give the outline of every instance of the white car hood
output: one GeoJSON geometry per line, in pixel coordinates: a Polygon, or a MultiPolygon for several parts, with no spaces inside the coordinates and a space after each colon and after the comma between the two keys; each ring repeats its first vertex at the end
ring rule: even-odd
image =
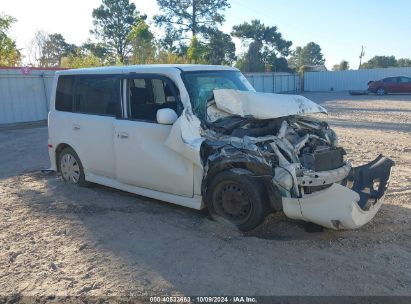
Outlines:
{"type": "Polygon", "coordinates": [[[250,116],[259,119],[267,119],[283,117],[293,115],[301,115],[317,113],[327,113],[326,109],[303,96],[297,95],[293,95],[266,93],[225,89],[220,89],[218,90],[214,90],[214,98],[217,109],[232,115],[238,115],[243,117],[250,116]]]}

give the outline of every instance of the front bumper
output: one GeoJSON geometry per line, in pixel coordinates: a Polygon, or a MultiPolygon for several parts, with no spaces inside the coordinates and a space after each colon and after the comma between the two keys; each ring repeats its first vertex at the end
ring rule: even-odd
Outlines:
{"type": "Polygon", "coordinates": [[[336,183],[332,184],[329,188],[306,195],[300,198],[283,198],[283,211],[288,217],[315,223],[322,226],[333,229],[355,229],[360,227],[367,223],[373,218],[380,208],[384,200],[384,196],[388,186],[392,167],[395,162],[381,155],[373,161],[365,165],[351,169],[350,173],[346,179],[340,184],[336,183]]]}

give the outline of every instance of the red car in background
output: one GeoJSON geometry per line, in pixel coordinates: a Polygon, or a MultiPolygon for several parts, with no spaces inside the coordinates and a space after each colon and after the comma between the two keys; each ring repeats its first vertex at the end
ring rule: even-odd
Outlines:
{"type": "Polygon", "coordinates": [[[375,81],[370,81],[368,84],[368,91],[372,93],[376,93],[378,95],[384,95],[390,93],[404,93],[408,92],[411,93],[411,78],[403,76],[399,76],[395,77],[391,77],[385,78],[381,80],[375,81]]]}

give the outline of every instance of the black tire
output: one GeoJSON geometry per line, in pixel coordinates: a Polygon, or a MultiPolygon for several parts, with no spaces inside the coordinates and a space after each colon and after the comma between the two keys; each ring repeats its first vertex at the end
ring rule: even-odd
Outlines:
{"type": "Polygon", "coordinates": [[[65,182],[75,184],[83,187],[89,185],[85,180],[84,169],[82,164],[76,152],[70,147],[66,147],[60,152],[58,160],[59,170],[62,177],[65,182]],[[73,174],[66,174],[68,169],[67,168],[67,158],[72,159],[73,163],[77,165],[71,169],[73,172],[73,174]],[[78,174],[78,178],[73,178],[73,176],[77,176],[78,174]]]}
{"type": "Polygon", "coordinates": [[[380,96],[386,95],[387,93],[386,89],[382,87],[381,87],[377,89],[376,94],[380,96]]]}
{"type": "Polygon", "coordinates": [[[257,180],[247,176],[236,174],[230,171],[224,171],[214,176],[207,188],[206,198],[206,202],[210,215],[214,220],[232,224],[242,231],[248,231],[253,229],[263,222],[268,213],[267,205],[264,199],[265,195],[263,186],[257,180]]]}

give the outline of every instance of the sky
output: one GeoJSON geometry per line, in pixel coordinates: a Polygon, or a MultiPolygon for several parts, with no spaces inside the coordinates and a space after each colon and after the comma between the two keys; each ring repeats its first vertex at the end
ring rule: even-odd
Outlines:
{"type": "MultiPolygon", "coordinates": [[[[229,33],[234,25],[255,19],[259,19],[266,25],[278,27],[284,38],[293,42],[293,49],[297,46],[303,46],[312,41],[320,45],[326,61],[326,65],[329,69],[343,59],[349,62],[351,68],[357,68],[362,44],[365,50],[364,62],[376,55],[393,55],[398,58],[411,58],[411,0],[405,0],[290,0],[230,0],[231,7],[226,12],[226,21],[219,29],[229,33]]],[[[89,32],[92,27],[92,10],[100,5],[101,0],[0,0],[0,12],[10,15],[18,19],[11,29],[10,34],[16,41],[23,54],[26,54],[27,46],[37,30],[43,30],[50,33],[61,33],[69,43],[80,44],[92,37],[89,32]]],[[[150,18],[159,12],[156,0],[129,0],[136,4],[138,10],[150,18]]],[[[241,51],[241,43],[236,41],[237,48],[241,51]]]]}

